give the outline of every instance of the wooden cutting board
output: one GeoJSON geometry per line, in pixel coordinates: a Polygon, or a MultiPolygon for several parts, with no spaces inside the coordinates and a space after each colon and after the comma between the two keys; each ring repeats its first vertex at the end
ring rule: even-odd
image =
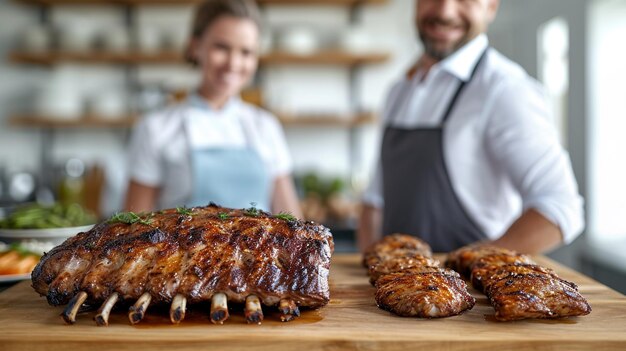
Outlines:
{"type": "Polygon", "coordinates": [[[299,320],[287,323],[277,322],[277,315],[266,311],[266,319],[262,325],[246,325],[240,311],[233,310],[231,319],[223,325],[212,325],[203,306],[196,306],[179,326],[170,324],[165,310],[149,309],[147,318],[136,326],[130,326],[123,311],[115,312],[108,327],[97,327],[92,320],[94,312],[80,313],[76,325],[65,325],[60,316],[62,308],[49,306],[43,297],[37,295],[26,281],[0,293],[0,350],[135,350],[139,348],[154,350],[244,349],[265,350],[297,349],[302,350],[366,349],[403,350],[425,347],[431,350],[539,349],[556,350],[626,350],[626,297],[595,281],[543,257],[536,257],[538,263],[555,269],[561,277],[576,283],[593,308],[591,315],[557,321],[533,320],[503,323],[493,321],[493,311],[482,294],[472,291],[478,302],[472,310],[460,316],[431,320],[397,317],[377,308],[374,301],[374,288],[370,285],[357,255],[334,255],[331,271],[331,303],[321,310],[304,312],[299,320]]]}

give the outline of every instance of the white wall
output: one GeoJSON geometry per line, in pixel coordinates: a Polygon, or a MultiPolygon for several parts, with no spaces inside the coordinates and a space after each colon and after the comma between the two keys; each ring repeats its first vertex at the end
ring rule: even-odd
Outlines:
{"type": "MultiPolygon", "coordinates": [[[[4,122],[5,118],[10,114],[28,107],[34,97],[33,91],[48,75],[46,70],[26,68],[9,64],[1,60],[0,65],[0,168],[4,167],[9,171],[17,169],[25,169],[36,170],[38,166],[38,161],[35,150],[37,150],[39,141],[38,134],[32,131],[9,129],[4,122]]],[[[0,4],[0,53],[1,57],[7,57],[21,29],[36,21],[35,12],[25,8],[16,7],[7,0],[3,0],[0,4]]]]}

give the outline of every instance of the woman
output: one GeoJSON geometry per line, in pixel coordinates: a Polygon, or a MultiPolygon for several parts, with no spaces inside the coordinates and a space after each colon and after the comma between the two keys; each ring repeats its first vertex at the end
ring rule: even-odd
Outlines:
{"type": "Polygon", "coordinates": [[[138,124],[131,139],[130,160],[130,179],[125,208],[134,211],[151,211],[156,208],[205,205],[212,201],[223,206],[237,208],[250,207],[252,202],[257,208],[274,212],[287,211],[300,218],[301,214],[291,176],[291,163],[282,129],[276,118],[268,112],[243,102],[239,98],[240,91],[252,78],[257,68],[260,31],[260,17],[258,9],[253,2],[244,0],[212,0],[201,3],[195,14],[190,41],[186,55],[188,60],[199,67],[202,75],[201,86],[185,102],[150,115],[138,124]]]}

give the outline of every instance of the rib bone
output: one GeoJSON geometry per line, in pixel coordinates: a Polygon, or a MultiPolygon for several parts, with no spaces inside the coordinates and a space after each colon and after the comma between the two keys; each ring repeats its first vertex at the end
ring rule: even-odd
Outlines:
{"type": "Polygon", "coordinates": [[[259,298],[255,295],[250,295],[246,298],[245,305],[245,316],[246,320],[249,324],[253,323],[257,324],[261,324],[264,316],[262,311],[261,304],[259,298]]]}
{"type": "Polygon", "coordinates": [[[280,317],[281,321],[286,322],[290,321],[300,316],[300,312],[296,304],[293,300],[289,299],[281,299],[279,305],[279,310],[281,314],[280,317]]]}
{"type": "Polygon", "coordinates": [[[95,315],[94,320],[98,326],[108,326],[108,320],[110,312],[113,307],[117,301],[119,296],[117,292],[112,293],[102,305],[98,311],[96,317],[95,315]]]}
{"type": "Polygon", "coordinates": [[[64,310],[62,314],[61,314],[66,323],[70,324],[74,324],[76,319],[76,315],[81,305],[83,304],[87,297],[87,292],[81,291],[73,297],[68,304],[64,310]]]}
{"type": "Polygon", "coordinates": [[[129,319],[131,324],[135,324],[141,321],[144,317],[144,315],[151,301],[152,296],[148,293],[144,293],[129,310],[129,319]]]}
{"type": "Polygon", "coordinates": [[[186,304],[187,300],[183,295],[177,294],[174,298],[171,305],[170,312],[170,319],[172,323],[177,324],[181,322],[185,318],[186,304]]]}
{"type": "Polygon", "coordinates": [[[223,322],[229,318],[227,299],[226,295],[223,293],[215,293],[212,298],[210,316],[211,322],[215,324],[223,324],[223,322]]]}

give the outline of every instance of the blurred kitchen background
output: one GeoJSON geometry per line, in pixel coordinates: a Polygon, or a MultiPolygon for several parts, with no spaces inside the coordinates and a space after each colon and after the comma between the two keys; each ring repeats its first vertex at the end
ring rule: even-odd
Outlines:
{"type": "MultiPolygon", "coordinates": [[[[194,0],[0,0],[0,208],[34,200],[79,203],[104,218],[121,209],[126,183],[125,149],[133,123],[143,114],[183,98],[198,82],[198,74],[183,63],[181,52],[186,40],[194,0]]],[[[378,115],[390,84],[408,68],[420,52],[413,24],[414,0],[260,0],[266,25],[263,35],[261,65],[254,83],[242,97],[275,112],[283,123],[294,161],[298,188],[307,218],[328,224],[335,234],[339,251],[355,251],[353,239],[359,197],[369,181],[376,158],[379,140],[378,115]]],[[[570,246],[555,251],[549,256],[626,293],[626,165],[622,155],[626,149],[626,120],[623,105],[626,77],[626,0],[502,0],[499,14],[489,33],[491,45],[521,65],[544,84],[554,103],[555,122],[565,147],[569,150],[581,192],[586,199],[587,231],[570,246]]]]}

